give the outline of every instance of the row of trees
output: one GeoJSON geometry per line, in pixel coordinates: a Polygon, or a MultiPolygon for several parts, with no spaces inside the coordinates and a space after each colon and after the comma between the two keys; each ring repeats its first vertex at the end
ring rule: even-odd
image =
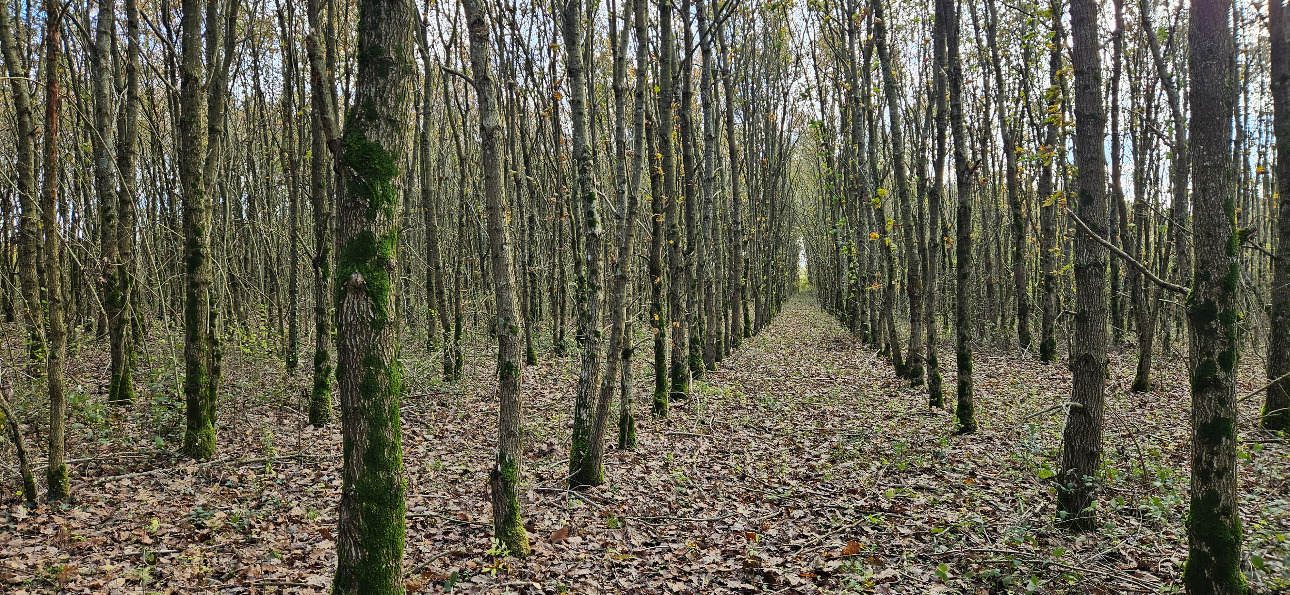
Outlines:
{"type": "Polygon", "coordinates": [[[405,396],[403,350],[439,352],[448,383],[462,378],[465,334],[473,329],[498,341],[498,457],[490,475],[496,536],[515,555],[529,552],[517,497],[523,444],[521,368],[541,358],[580,354],[568,480],[572,488],[601,484],[608,428],[616,421],[619,448],[635,448],[633,356],[642,328],[653,336],[652,415],[667,417],[671,400],[686,397],[691,383],[770,322],[797,282],[800,247],[790,165],[799,147],[793,88],[802,71],[791,40],[791,7],[693,1],[508,5],[478,1],[418,7],[402,0],[280,2],[195,0],[140,6],[137,0],[106,0],[31,8],[0,2],[0,33],[10,92],[3,97],[9,124],[0,241],[4,314],[25,327],[31,401],[43,383],[49,398],[48,499],[68,497],[62,358],[68,343],[106,338],[109,348],[107,400],[121,411],[133,406],[141,358],[148,369],[171,369],[184,403],[183,453],[200,461],[218,454],[222,362],[228,345],[259,345],[294,373],[302,348],[314,351],[307,411],[314,426],[331,423],[335,390],[345,446],[336,592],[375,593],[400,591],[404,503],[399,401],[405,396]],[[182,353],[163,350],[171,333],[182,333],[182,353]],[[39,98],[45,101],[44,125],[31,111],[39,98]],[[60,89],[72,89],[62,109],[60,89]]]}
{"type": "Polygon", "coordinates": [[[1260,8],[1210,0],[1195,0],[1186,6],[1115,2],[1103,10],[1091,0],[998,6],[996,2],[936,3],[933,20],[889,18],[890,6],[874,1],[812,4],[812,24],[822,42],[812,55],[818,91],[806,246],[821,303],[889,356],[896,372],[916,386],[926,383],[932,408],[943,402],[938,358],[940,309],[953,303],[957,373],[957,432],[974,432],[972,347],[991,338],[1055,362],[1060,319],[1067,319],[1068,362],[1073,374],[1057,480],[1058,523],[1075,530],[1094,530],[1109,345],[1122,345],[1131,329],[1136,336],[1138,364],[1133,390],[1149,391],[1157,331],[1169,351],[1171,333],[1187,343],[1192,406],[1192,484],[1188,533],[1191,552],[1184,577],[1189,593],[1237,593],[1245,587],[1240,572],[1241,535],[1236,480],[1236,366],[1241,349],[1266,350],[1267,391],[1260,425],[1272,431],[1290,427],[1287,344],[1290,339],[1290,203],[1283,197],[1290,174],[1290,77],[1285,6],[1275,0],[1265,18],[1260,8]],[[932,41],[893,58],[893,30],[932,41]],[[952,152],[955,185],[946,189],[946,161],[952,152]],[[947,197],[957,206],[953,219],[944,212],[947,197]]]}

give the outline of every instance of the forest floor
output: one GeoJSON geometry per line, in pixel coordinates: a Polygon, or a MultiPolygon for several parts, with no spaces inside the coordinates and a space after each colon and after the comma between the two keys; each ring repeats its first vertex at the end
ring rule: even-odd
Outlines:
{"type": "MultiPolygon", "coordinates": [[[[1158,389],[1145,395],[1127,392],[1134,359],[1131,349],[1111,354],[1098,532],[1070,536],[1054,529],[1054,470],[1066,397],[1071,381],[1067,369],[1013,354],[978,353],[976,379],[979,434],[952,437],[953,416],[927,407],[926,391],[895,380],[887,363],[799,295],[769,327],[711,373],[662,421],[648,417],[649,374],[637,374],[638,450],[608,452],[606,485],[577,494],[563,489],[577,360],[548,358],[525,370],[524,393],[528,435],[521,502],[535,551],[528,559],[509,558],[492,543],[487,480],[496,436],[492,354],[485,343],[469,353],[465,381],[452,386],[436,381],[439,360],[411,348],[406,355],[410,390],[403,413],[408,515],[405,582],[410,592],[508,593],[1084,593],[1181,592],[1180,575],[1186,552],[1189,412],[1182,358],[1159,356],[1158,389]]],[[[172,347],[150,343],[154,359],[141,374],[139,403],[123,415],[110,414],[102,401],[102,347],[85,348],[71,357],[72,424],[69,440],[74,502],[26,509],[14,495],[15,465],[9,442],[0,454],[4,498],[0,513],[0,593],[325,593],[335,564],[334,531],[339,485],[339,429],[311,429],[301,412],[307,372],[288,377],[252,336],[226,347],[218,459],[203,464],[182,459],[170,450],[182,430],[182,404],[176,397],[172,347]]],[[[1248,576],[1254,593],[1285,593],[1290,587],[1290,445],[1256,432],[1257,398],[1241,406],[1240,487],[1248,576]]],[[[30,450],[38,451],[39,399],[22,398],[30,450]]],[[[1240,394],[1261,386],[1260,366],[1246,357],[1240,394]]],[[[946,386],[953,395],[952,352],[946,352],[946,386]]]]}

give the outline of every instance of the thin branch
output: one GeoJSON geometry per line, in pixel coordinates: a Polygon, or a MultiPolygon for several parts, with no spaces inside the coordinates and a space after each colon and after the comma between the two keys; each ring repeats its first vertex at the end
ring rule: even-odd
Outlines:
{"type": "Polygon", "coordinates": [[[1070,208],[1066,206],[1065,211],[1076,223],[1083,232],[1093,239],[1107,248],[1118,257],[1130,264],[1150,280],[1165,289],[1176,293],[1185,294],[1189,291],[1186,287],[1166,281],[1157,276],[1147,267],[1108,241],[1092,231],[1070,208]]]}

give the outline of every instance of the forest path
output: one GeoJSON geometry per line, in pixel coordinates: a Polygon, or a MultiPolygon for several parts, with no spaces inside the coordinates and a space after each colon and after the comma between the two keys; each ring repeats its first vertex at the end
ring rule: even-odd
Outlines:
{"type": "MultiPolygon", "coordinates": [[[[640,443],[634,451],[608,450],[605,485],[575,493],[564,488],[578,357],[544,357],[524,370],[526,444],[520,505],[536,551],[521,561],[493,547],[487,476],[494,460],[496,405],[495,345],[482,339],[468,345],[464,380],[452,385],[438,380],[439,357],[411,347],[404,354],[409,390],[402,416],[408,518],[405,563],[409,592],[504,593],[1113,593],[1166,590],[1178,584],[1185,551],[1188,415],[1181,362],[1164,358],[1155,393],[1129,394],[1133,357],[1112,351],[1099,532],[1072,536],[1054,530],[1052,473],[1056,452],[1070,372],[1023,356],[976,354],[978,435],[952,436],[952,415],[927,408],[926,391],[896,379],[889,364],[818,309],[807,294],[791,298],[774,322],[703,378],[663,421],[648,416],[653,381],[646,358],[637,358],[635,405],[640,443]]],[[[335,515],[340,485],[340,430],[305,426],[297,382],[256,357],[257,350],[228,351],[217,459],[200,465],[155,448],[158,430],[172,437],[182,428],[181,410],[142,404],[132,413],[73,429],[75,452],[89,454],[72,468],[75,499],[68,507],[0,508],[0,588],[23,592],[326,593],[335,565],[335,515]],[[133,443],[123,459],[112,451],[133,443]]],[[[1262,569],[1249,571],[1254,594],[1290,589],[1290,450],[1285,443],[1243,443],[1240,485],[1246,552],[1262,560],[1262,569]]],[[[1247,361],[1241,379],[1252,391],[1259,377],[1247,361]]],[[[1252,400],[1241,411],[1247,422],[1258,410],[1252,400]]],[[[1242,437],[1252,438],[1251,426],[1243,420],[1242,437]]]]}

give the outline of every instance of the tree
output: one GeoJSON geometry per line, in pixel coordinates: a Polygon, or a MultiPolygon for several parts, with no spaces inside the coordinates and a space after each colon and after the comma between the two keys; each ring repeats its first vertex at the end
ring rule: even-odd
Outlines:
{"type": "Polygon", "coordinates": [[[330,165],[338,159],[339,135],[334,95],[335,85],[328,67],[329,56],[324,56],[319,37],[323,32],[321,20],[322,0],[309,0],[307,10],[310,29],[307,44],[311,82],[311,112],[310,199],[314,238],[314,254],[311,262],[314,275],[314,352],[309,407],[309,422],[316,427],[326,426],[332,419],[332,366],[331,362],[332,304],[332,198],[328,190],[330,165]]]}
{"type": "Polygon", "coordinates": [[[581,209],[586,267],[586,289],[580,314],[580,326],[585,336],[574,406],[569,485],[573,487],[600,485],[603,481],[603,473],[599,463],[592,454],[593,427],[604,422],[595,418],[598,414],[597,388],[600,384],[601,365],[602,273],[601,269],[602,235],[597,198],[592,179],[591,149],[587,135],[586,76],[583,60],[583,5],[581,0],[565,0],[562,16],[562,31],[565,44],[567,77],[572,128],[572,147],[575,180],[572,191],[581,209]]]}
{"type": "Polygon", "coordinates": [[[964,78],[960,47],[960,27],[956,9],[946,0],[939,1],[946,4],[938,11],[945,22],[944,29],[948,69],[948,83],[950,95],[949,118],[954,137],[954,151],[957,199],[955,252],[957,297],[955,306],[957,383],[956,388],[956,433],[970,434],[978,430],[975,415],[973,375],[971,316],[972,247],[971,178],[974,167],[969,160],[963,110],[964,78]]]}
{"type": "Polygon", "coordinates": [[[40,224],[36,183],[36,154],[33,140],[37,135],[32,114],[32,102],[28,84],[30,80],[24,70],[18,47],[14,37],[14,28],[6,4],[0,7],[0,50],[2,50],[11,91],[15,118],[16,154],[16,187],[20,212],[18,226],[17,264],[24,318],[28,332],[27,343],[29,357],[33,364],[43,355],[43,324],[37,267],[38,245],[40,241],[40,224]]]}
{"type": "Polygon", "coordinates": [[[1064,111],[1062,104],[1063,93],[1061,52],[1064,35],[1060,0],[1054,0],[1050,5],[1052,23],[1049,56],[1049,85],[1044,95],[1043,141],[1040,150],[1040,171],[1037,183],[1037,197],[1042,204],[1041,211],[1040,268],[1042,273],[1041,332],[1039,350],[1040,362],[1052,362],[1057,360],[1056,329],[1056,320],[1058,312],[1058,285],[1060,273],[1057,269],[1058,222],[1056,217],[1058,197],[1054,190],[1054,171],[1059,142],[1058,123],[1064,111]]]}
{"type": "MultiPolygon", "coordinates": [[[[206,7],[198,0],[183,0],[181,4],[181,41],[178,140],[179,152],[178,165],[183,203],[185,286],[184,322],[185,336],[185,376],[183,389],[186,405],[186,430],[183,445],[184,454],[199,460],[211,458],[215,451],[216,396],[219,378],[219,358],[215,324],[216,311],[212,306],[212,269],[210,240],[211,202],[207,194],[207,163],[213,163],[213,158],[207,159],[208,117],[220,118],[220,114],[208,113],[210,106],[220,100],[207,98],[208,84],[211,94],[220,95],[217,75],[204,82],[206,68],[203,63],[203,38],[207,57],[216,56],[221,36],[214,0],[206,7]]],[[[217,64],[208,64],[212,73],[218,69],[217,64]]]]}
{"type": "Polygon", "coordinates": [[[518,491],[521,457],[522,417],[520,394],[520,352],[510,244],[507,235],[501,151],[495,146],[502,133],[496,105],[496,84],[491,73],[489,32],[482,0],[463,0],[469,32],[471,69],[477,98],[480,127],[480,150],[484,179],[485,206],[498,327],[499,431],[496,461],[490,472],[494,529],[497,540],[512,554],[523,557],[530,553],[529,542],[520,517],[518,491]]]}
{"type": "Polygon", "coordinates": [[[47,496],[48,501],[64,500],[71,494],[65,457],[67,405],[63,372],[67,338],[63,284],[62,242],[58,214],[60,176],[59,153],[59,122],[62,102],[60,80],[61,22],[66,8],[53,0],[44,2],[45,22],[45,63],[43,67],[46,95],[43,155],[43,182],[41,202],[42,227],[44,231],[45,283],[47,334],[46,370],[50,412],[48,441],[47,496]]]}
{"type": "Polygon", "coordinates": [[[888,131],[890,135],[894,193],[900,213],[906,268],[905,286],[909,303],[910,337],[903,375],[909,379],[911,386],[920,386],[924,379],[924,361],[923,350],[924,332],[922,275],[921,266],[916,247],[919,241],[914,223],[912,200],[909,194],[903,137],[902,109],[887,39],[887,31],[881,0],[870,0],[874,16],[874,29],[875,43],[882,68],[883,87],[887,103],[890,126],[888,131]]]}
{"type": "MultiPolygon", "coordinates": [[[[117,114],[116,157],[116,238],[105,238],[104,242],[116,241],[115,260],[109,270],[112,293],[108,296],[111,351],[111,378],[109,388],[109,402],[122,403],[133,402],[135,394],[132,375],[134,370],[134,340],[132,329],[135,320],[131,303],[135,298],[134,287],[137,268],[136,255],[137,189],[131,177],[136,170],[138,136],[140,69],[140,27],[137,0],[125,0],[124,7],[126,23],[127,48],[124,63],[124,98],[117,114]]],[[[99,205],[103,209],[111,209],[111,205],[99,205]]],[[[105,254],[113,250],[105,246],[105,254]]]]}
{"type": "Polygon", "coordinates": [[[1240,504],[1237,494],[1237,416],[1235,392],[1239,342],[1238,338],[1239,244],[1236,233],[1236,207],[1232,157],[1232,122],[1236,100],[1235,44],[1229,18],[1232,0],[1191,0],[1191,20],[1188,29],[1192,149],[1192,174],[1195,202],[1193,231],[1194,281],[1186,303],[1190,334],[1191,388],[1191,484],[1187,530],[1189,551],[1182,579],[1189,595],[1246,593],[1246,583],[1242,573],[1240,504]]]}
{"type": "Polygon", "coordinates": [[[364,0],[359,6],[357,49],[359,59],[354,99],[338,146],[336,246],[337,370],[344,454],[337,548],[338,556],[334,593],[403,593],[402,566],[404,543],[405,486],[399,405],[404,389],[395,305],[398,273],[399,195],[406,171],[402,156],[410,150],[414,40],[413,29],[418,20],[410,3],[387,0],[364,0]]]}
{"type": "MultiPolygon", "coordinates": [[[[1062,462],[1057,478],[1058,524],[1073,530],[1086,531],[1097,527],[1093,504],[1102,451],[1103,394],[1106,377],[1107,309],[1106,287],[1107,253],[1087,232],[1075,238],[1075,268],[1076,295],[1073,342],[1070,364],[1073,377],[1072,401],[1062,438],[1062,462]]],[[[1099,239],[1107,237],[1108,217],[1104,147],[1105,137],[1105,116],[1101,97],[1102,82],[1098,35],[1097,6],[1093,0],[1071,0],[1072,64],[1074,73],[1076,194],[1077,215],[1099,239]]]]}
{"type": "MultiPolygon", "coordinates": [[[[1271,88],[1276,150],[1276,180],[1279,193],[1277,228],[1277,257],[1273,264],[1274,272],[1272,283],[1270,323],[1268,339],[1268,359],[1266,373],[1269,380],[1275,380],[1290,373],[1290,12],[1284,0],[1271,0],[1269,4],[1269,28],[1271,43],[1271,88]]],[[[1268,387],[1261,423],[1268,430],[1290,431],[1290,380],[1283,380],[1268,387]]]]}
{"type": "Polygon", "coordinates": [[[1020,186],[1021,182],[1017,160],[1017,128],[1008,121],[1005,104],[1006,88],[998,40],[998,13],[994,0],[987,0],[987,41],[994,73],[997,109],[1005,167],[1005,178],[1009,208],[1011,217],[1010,224],[1013,240],[1013,288],[1016,304],[1016,330],[1019,349],[1028,350],[1031,346],[1029,289],[1025,254],[1027,241],[1023,210],[1024,206],[1020,186]]]}

